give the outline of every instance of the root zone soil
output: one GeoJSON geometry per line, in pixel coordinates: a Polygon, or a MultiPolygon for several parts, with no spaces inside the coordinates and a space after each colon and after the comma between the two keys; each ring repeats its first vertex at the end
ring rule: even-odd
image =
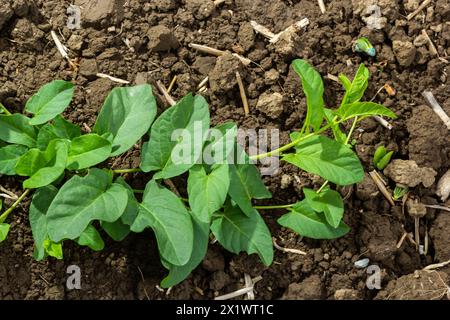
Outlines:
{"type": "MultiPolygon", "coordinates": [[[[299,128],[305,115],[306,105],[298,77],[289,67],[291,61],[298,57],[308,60],[321,73],[325,83],[325,99],[328,106],[333,106],[342,98],[343,88],[325,75],[354,74],[360,63],[365,63],[372,73],[365,99],[370,100],[385,83],[397,91],[393,97],[383,90],[374,99],[395,111],[399,118],[392,122],[394,129],[388,130],[372,119],[366,119],[356,131],[356,150],[367,172],[373,170],[372,156],[377,146],[384,145],[395,152],[393,159],[413,159],[419,166],[433,168],[439,179],[450,167],[450,132],[426,104],[421,94],[424,90],[431,90],[446,112],[450,114],[450,81],[447,73],[450,38],[450,4],[445,0],[435,0],[409,21],[405,17],[416,9],[420,1],[376,1],[352,0],[326,1],[327,11],[322,15],[316,0],[288,1],[228,0],[214,7],[213,1],[188,0],[124,1],[101,1],[91,7],[86,1],[76,0],[74,4],[83,6],[81,29],[68,29],[66,11],[72,1],[13,0],[0,6],[0,101],[16,112],[21,112],[25,102],[42,85],[55,79],[72,80],[77,86],[74,101],[64,115],[79,125],[92,126],[106,95],[117,83],[96,76],[99,71],[135,83],[151,83],[156,90],[156,81],[161,80],[167,88],[175,75],[177,80],[171,92],[175,100],[194,90],[205,77],[209,76],[208,90],[204,95],[209,102],[213,125],[228,120],[236,121],[242,128],[280,128],[282,144],[287,141],[289,132],[299,128]],[[297,33],[290,51],[268,43],[267,39],[254,33],[250,21],[254,20],[276,33],[307,17],[311,24],[297,33]],[[193,42],[240,54],[257,63],[245,66],[228,54],[218,58],[200,53],[188,47],[193,42]],[[79,67],[74,72],[56,50],[50,35],[51,29],[56,31],[79,67]],[[353,53],[351,42],[362,36],[367,37],[377,50],[376,59],[353,53]],[[365,10],[372,2],[378,4],[384,19],[380,30],[367,28],[365,10]],[[235,76],[236,71],[240,72],[249,97],[250,114],[245,117],[235,76]],[[282,110],[258,103],[260,97],[275,92],[282,95],[282,110]],[[421,30],[427,32],[439,55],[434,55],[421,30]]],[[[104,251],[97,253],[67,243],[64,248],[64,261],[47,260],[39,263],[32,259],[33,245],[27,214],[29,199],[10,217],[11,231],[7,241],[0,245],[0,299],[209,299],[244,287],[244,273],[263,279],[254,286],[257,299],[412,299],[416,298],[437,299],[445,296],[450,266],[431,273],[415,272],[432,263],[449,260],[450,219],[448,212],[429,208],[420,225],[420,237],[430,239],[427,255],[419,255],[414,245],[406,239],[398,249],[397,244],[404,232],[414,232],[414,222],[399,204],[392,208],[368,176],[363,182],[340,192],[347,195],[345,221],[353,230],[344,237],[330,242],[303,238],[275,223],[283,211],[268,211],[262,213],[279,246],[307,251],[305,256],[276,250],[275,263],[265,268],[255,256],[233,255],[211,244],[206,258],[188,279],[168,292],[162,292],[156,287],[166,272],[159,262],[155,239],[152,232],[130,236],[120,244],[109,240],[104,251]],[[381,269],[381,289],[370,290],[366,285],[368,270],[355,268],[354,262],[365,257],[381,269]],[[67,268],[76,264],[82,269],[82,290],[66,289],[67,268]],[[432,287],[422,291],[412,289],[430,283],[432,287]]],[[[277,203],[292,203],[302,198],[302,187],[318,188],[322,181],[283,162],[280,173],[264,178],[277,203]]],[[[426,204],[438,204],[434,183],[429,189],[421,185],[411,189],[411,194],[426,204]]],[[[118,168],[138,167],[138,150],[133,150],[109,164],[118,168]]],[[[0,185],[19,194],[22,182],[2,175],[0,185]]],[[[130,174],[125,177],[135,188],[142,188],[147,180],[143,174],[130,174]]],[[[161,110],[168,106],[163,97],[158,97],[161,110]]],[[[4,206],[12,204],[6,200],[4,206]]]]}

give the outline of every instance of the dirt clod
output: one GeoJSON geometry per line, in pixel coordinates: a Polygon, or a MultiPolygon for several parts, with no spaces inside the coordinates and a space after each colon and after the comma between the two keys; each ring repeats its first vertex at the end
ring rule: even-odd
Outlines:
{"type": "Polygon", "coordinates": [[[294,283],[290,284],[287,290],[281,299],[288,300],[314,300],[321,299],[323,290],[321,280],[318,275],[314,275],[309,277],[298,283],[294,283]]]}
{"type": "Polygon", "coordinates": [[[433,223],[430,230],[430,235],[433,242],[434,247],[436,251],[436,259],[441,262],[445,261],[450,260],[450,245],[449,247],[450,239],[450,217],[449,212],[440,211],[436,219],[433,223]]]}
{"type": "Polygon", "coordinates": [[[283,97],[280,93],[274,92],[276,93],[263,93],[259,98],[256,107],[257,109],[269,117],[275,119],[279,117],[283,112],[283,97]]]}
{"type": "Polygon", "coordinates": [[[123,0],[98,0],[94,1],[88,0],[76,0],[74,4],[81,7],[82,23],[84,25],[88,25],[95,26],[99,24],[103,20],[108,20],[108,24],[115,23],[119,23],[122,21],[124,14],[123,10],[125,1],[123,0]]]}
{"type": "Polygon", "coordinates": [[[401,66],[407,67],[411,65],[414,61],[416,56],[416,48],[413,43],[412,43],[408,41],[394,40],[393,43],[393,51],[398,62],[401,66]]]}
{"type": "Polygon", "coordinates": [[[163,25],[159,25],[153,27],[148,30],[147,35],[149,39],[148,45],[148,49],[155,52],[163,51],[167,51],[171,49],[175,49],[179,47],[179,42],[170,29],[163,25]]]}
{"type": "Polygon", "coordinates": [[[212,93],[224,93],[233,89],[237,85],[236,72],[240,72],[242,69],[242,65],[238,58],[235,57],[231,54],[228,53],[221,56],[216,59],[216,63],[214,68],[209,74],[209,80],[212,93]]]}
{"type": "Polygon", "coordinates": [[[448,277],[446,273],[434,271],[430,272],[426,271],[416,271],[415,273],[403,276],[396,280],[393,280],[389,282],[386,288],[378,293],[375,299],[380,300],[433,300],[440,299],[447,294],[448,290],[449,290],[447,284],[448,277]]]}
{"type": "Polygon", "coordinates": [[[399,184],[406,185],[410,187],[415,187],[421,183],[426,187],[430,187],[434,183],[437,172],[431,168],[423,167],[419,167],[415,161],[411,160],[406,160],[394,159],[384,170],[384,174],[390,178],[394,181],[399,184]]]}

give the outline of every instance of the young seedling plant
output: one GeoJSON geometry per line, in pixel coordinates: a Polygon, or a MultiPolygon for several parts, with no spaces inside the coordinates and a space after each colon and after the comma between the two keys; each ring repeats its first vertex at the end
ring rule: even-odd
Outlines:
{"type": "Polygon", "coordinates": [[[25,114],[11,114],[4,106],[0,115],[0,174],[24,177],[23,184],[24,191],[0,217],[0,241],[4,240],[10,228],[8,217],[25,197],[32,194],[29,219],[35,244],[34,256],[38,261],[50,256],[60,259],[64,258],[62,246],[65,241],[72,241],[95,250],[102,250],[104,233],[116,241],[121,241],[131,232],[140,232],[150,227],[156,236],[161,262],[170,271],[160,284],[166,288],[180,283],[200,264],[206,253],[211,233],[224,248],[234,253],[257,254],[265,265],[271,265],[273,258],[272,236],[258,210],[287,209],[287,213],[278,219],[279,223],[303,236],[318,239],[333,239],[345,235],[350,229],[343,221],[344,205],[342,197],[331,185],[345,186],[360,182],[364,176],[363,166],[348,143],[358,122],[373,115],[395,118],[395,113],[376,103],[360,101],[368,84],[369,71],[361,64],[352,82],[344,74],[339,77],[346,92],[339,107],[326,109],[323,97],[324,87],[320,74],[304,60],[295,60],[292,66],[300,76],[307,103],[307,114],[301,130],[291,133],[291,142],[267,153],[248,156],[237,143],[237,125],[231,122],[220,124],[210,131],[210,117],[208,104],[202,96],[189,94],[157,117],[157,107],[151,86],[143,85],[113,89],[105,100],[91,133],[83,134],[81,128],[60,116],[70,104],[75,88],[70,82],[56,80],[42,87],[25,105],[25,114]],[[280,204],[268,206],[254,206],[253,199],[271,199],[255,164],[257,160],[274,155],[326,180],[318,190],[303,188],[304,199],[294,204],[280,204]],[[106,168],[104,164],[109,158],[120,156],[133,147],[140,139],[144,140],[139,168],[114,169],[106,168]],[[187,194],[182,198],[164,186],[163,181],[180,176],[187,176],[187,194]],[[122,176],[142,171],[149,180],[144,190],[134,190],[122,176]],[[350,131],[346,134],[342,131],[341,124],[352,122],[350,131]],[[209,162],[201,161],[205,154],[211,155],[209,162]],[[325,136],[330,131],[333,138],[325,136]]]}

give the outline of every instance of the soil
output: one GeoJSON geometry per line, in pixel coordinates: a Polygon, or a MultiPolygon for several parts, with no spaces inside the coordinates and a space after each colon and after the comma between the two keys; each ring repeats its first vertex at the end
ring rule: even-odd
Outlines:
{"type": "MultiPolygon", "coordinates": [[[[354,135],[356,150],[367,172],[374,169],[371,160],[376,147],[383,145],[395,152],[394,159],[413,160],[421,168],[430,168],[436,171],[436,181],[450,168],[450,135],[443,123],[424,102],[421,92],[431,90],[446,112],[450,115],[450,79],[446,60],[450,54],[450,3],[446,0],[436,0],[409,22],[405,16],[416,9],[421,1],[349,0],[327,0],[327,11],[322,15],[316,0],[227,0],[215,8],[212,1],[196,0],[125,0],[87,2],[75,0],[74,4],[83,5],[81,29],[72,30],[67,27],[67,9],[73,1],[59,0],[9,0],[0,4],[0,101],[12,111],[21,112],[26,101],[42,85],[54,79],[71,80],[77,87],[74,100],[64,115],[85,129],[92,126],[106,94],[118,84],[95,76],[99,71],[135,83],[155,84],[158,79],[167,86],[175,75],[178,79],[171,93],[176,100],[195,89],[209,75],[208,91],[204,94],[209,102],[213,124],[233,119],[243,128],[262,129],[278,128],[281,132],[280,143],[288,142],[288,133],[299,128],[305,115],[306,105],[298,77],[288,65],[293,58],[300,57],[314,65],[324,78],[326,104],[334,107],[344,95],[341,86],[325,76],[342,74],[353,75],[361,61],[367,65],[372,75],[365,97],[390,107],[398,116],[389,131],[372,119],[365,119],[354,135]],[[277,34],[305,16],[311,21],[308,27],[275,45],[253,32],[250,21],[255,20],[277,34]],[[239,54],[255,62],[246,66],[229,53],[218,58],[199,53],[188,46],[192,42],[239,54]],[[367,36],[377,50],[377,57],[373,58],[353,53],[351,42],[361,36],[367,36]],[[50,36],[53,29],[70,51],[69,55],[80,67],[73,71],[58,52],[50,36]],[[365,8],[375,2],[381,7],[380,30],[367,28],[365,8]],[[236,70],[240,72],[246,87],[251,113],[245,117],[235,77],[236,70]],[[423,38],[422,29],[426,30],[439,55],[434,55],[423,38]],[[393,97],[383,90],[375,94],[386,83],[397,91],[393,97]]],[[[67,243],[64,247],[64,261],[49,260],[38,263],[32,259],[33,242],[26,212],[30,198],[8,219],[12,229],[7,241],[0,245],[0,299],[208,299],[242,288],[245,272],[253,277],[263,276],[254,289],[257,299],[446,299],[445,291],[449,283],[450,267],[431,272],[417,271],[430,264],[449,260],[450,224],[448,212],[431,208],[419,222],[422,242],[427,234],[429,246],[426,254],[420,255],[408,239],[396,247],[404,232],[414,232],[414,220],[402,211],[401,201],[392,208],[368,176],[360,185],[340,190],[346,197],[344,221],[353,229],[345,237],[332,241],[320,241],[303,238],[275,223],[282,211],[263,211],[264,218],[280,246],[307,251],[306,256],[276,251],[275,262],[269,267],[263,266],[255,256],[231,255],[216,244],[211,245],[206,258],[188,279],[168,292],[162,292],[156,287],[166,272],[159,262],[155,238],[151,232],[130,236],[120,244],[107,239],[105,251],[98,253],[67,243]],[[354,262],[366,257],[381,270],[381,290],[366,287],[368,269],[356,269],[354,262]],[[82,290],[68,290],[66,286],[68,265],[79,265],[82,273],[82,290]],[[426,283],[428,295],[413,290],[426,283]]],[[[322,181],[283,162],[279,173],[263,178],[275,197],[261,204],[290,203],[302,198],[301,187],[319,187],[322,181]]],[[[418,185],[410,189],[410,195],[427,204],[438,204],[435,181],[430,187],[418,185]]],[[[135,148],[109,164],[117,168],[136,167],[139,163],[139,149],[135,148]]],[[[21,193],[21,180],[1,176],[0,185],[17,194],[21,193]]],[[[142,188],[147,180],[144,174],[126,175],[133,187],[142,188]]],[[[160,109],[167,107],[167,102],[157,94],[160,109]]],[[[390,180],[388,187],[392,190],[396,183],[390,180]]]]}

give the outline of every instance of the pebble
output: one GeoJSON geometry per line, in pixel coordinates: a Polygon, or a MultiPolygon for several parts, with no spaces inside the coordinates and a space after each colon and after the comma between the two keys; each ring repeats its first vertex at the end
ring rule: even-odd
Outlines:
{"type": "Polygon", "coordinates": [[[367,267],[369,265],[370,261],[368,258],[364,258],[359,260],[354,263],[354,266],[359,269],[363,269],[367,267]]]}

